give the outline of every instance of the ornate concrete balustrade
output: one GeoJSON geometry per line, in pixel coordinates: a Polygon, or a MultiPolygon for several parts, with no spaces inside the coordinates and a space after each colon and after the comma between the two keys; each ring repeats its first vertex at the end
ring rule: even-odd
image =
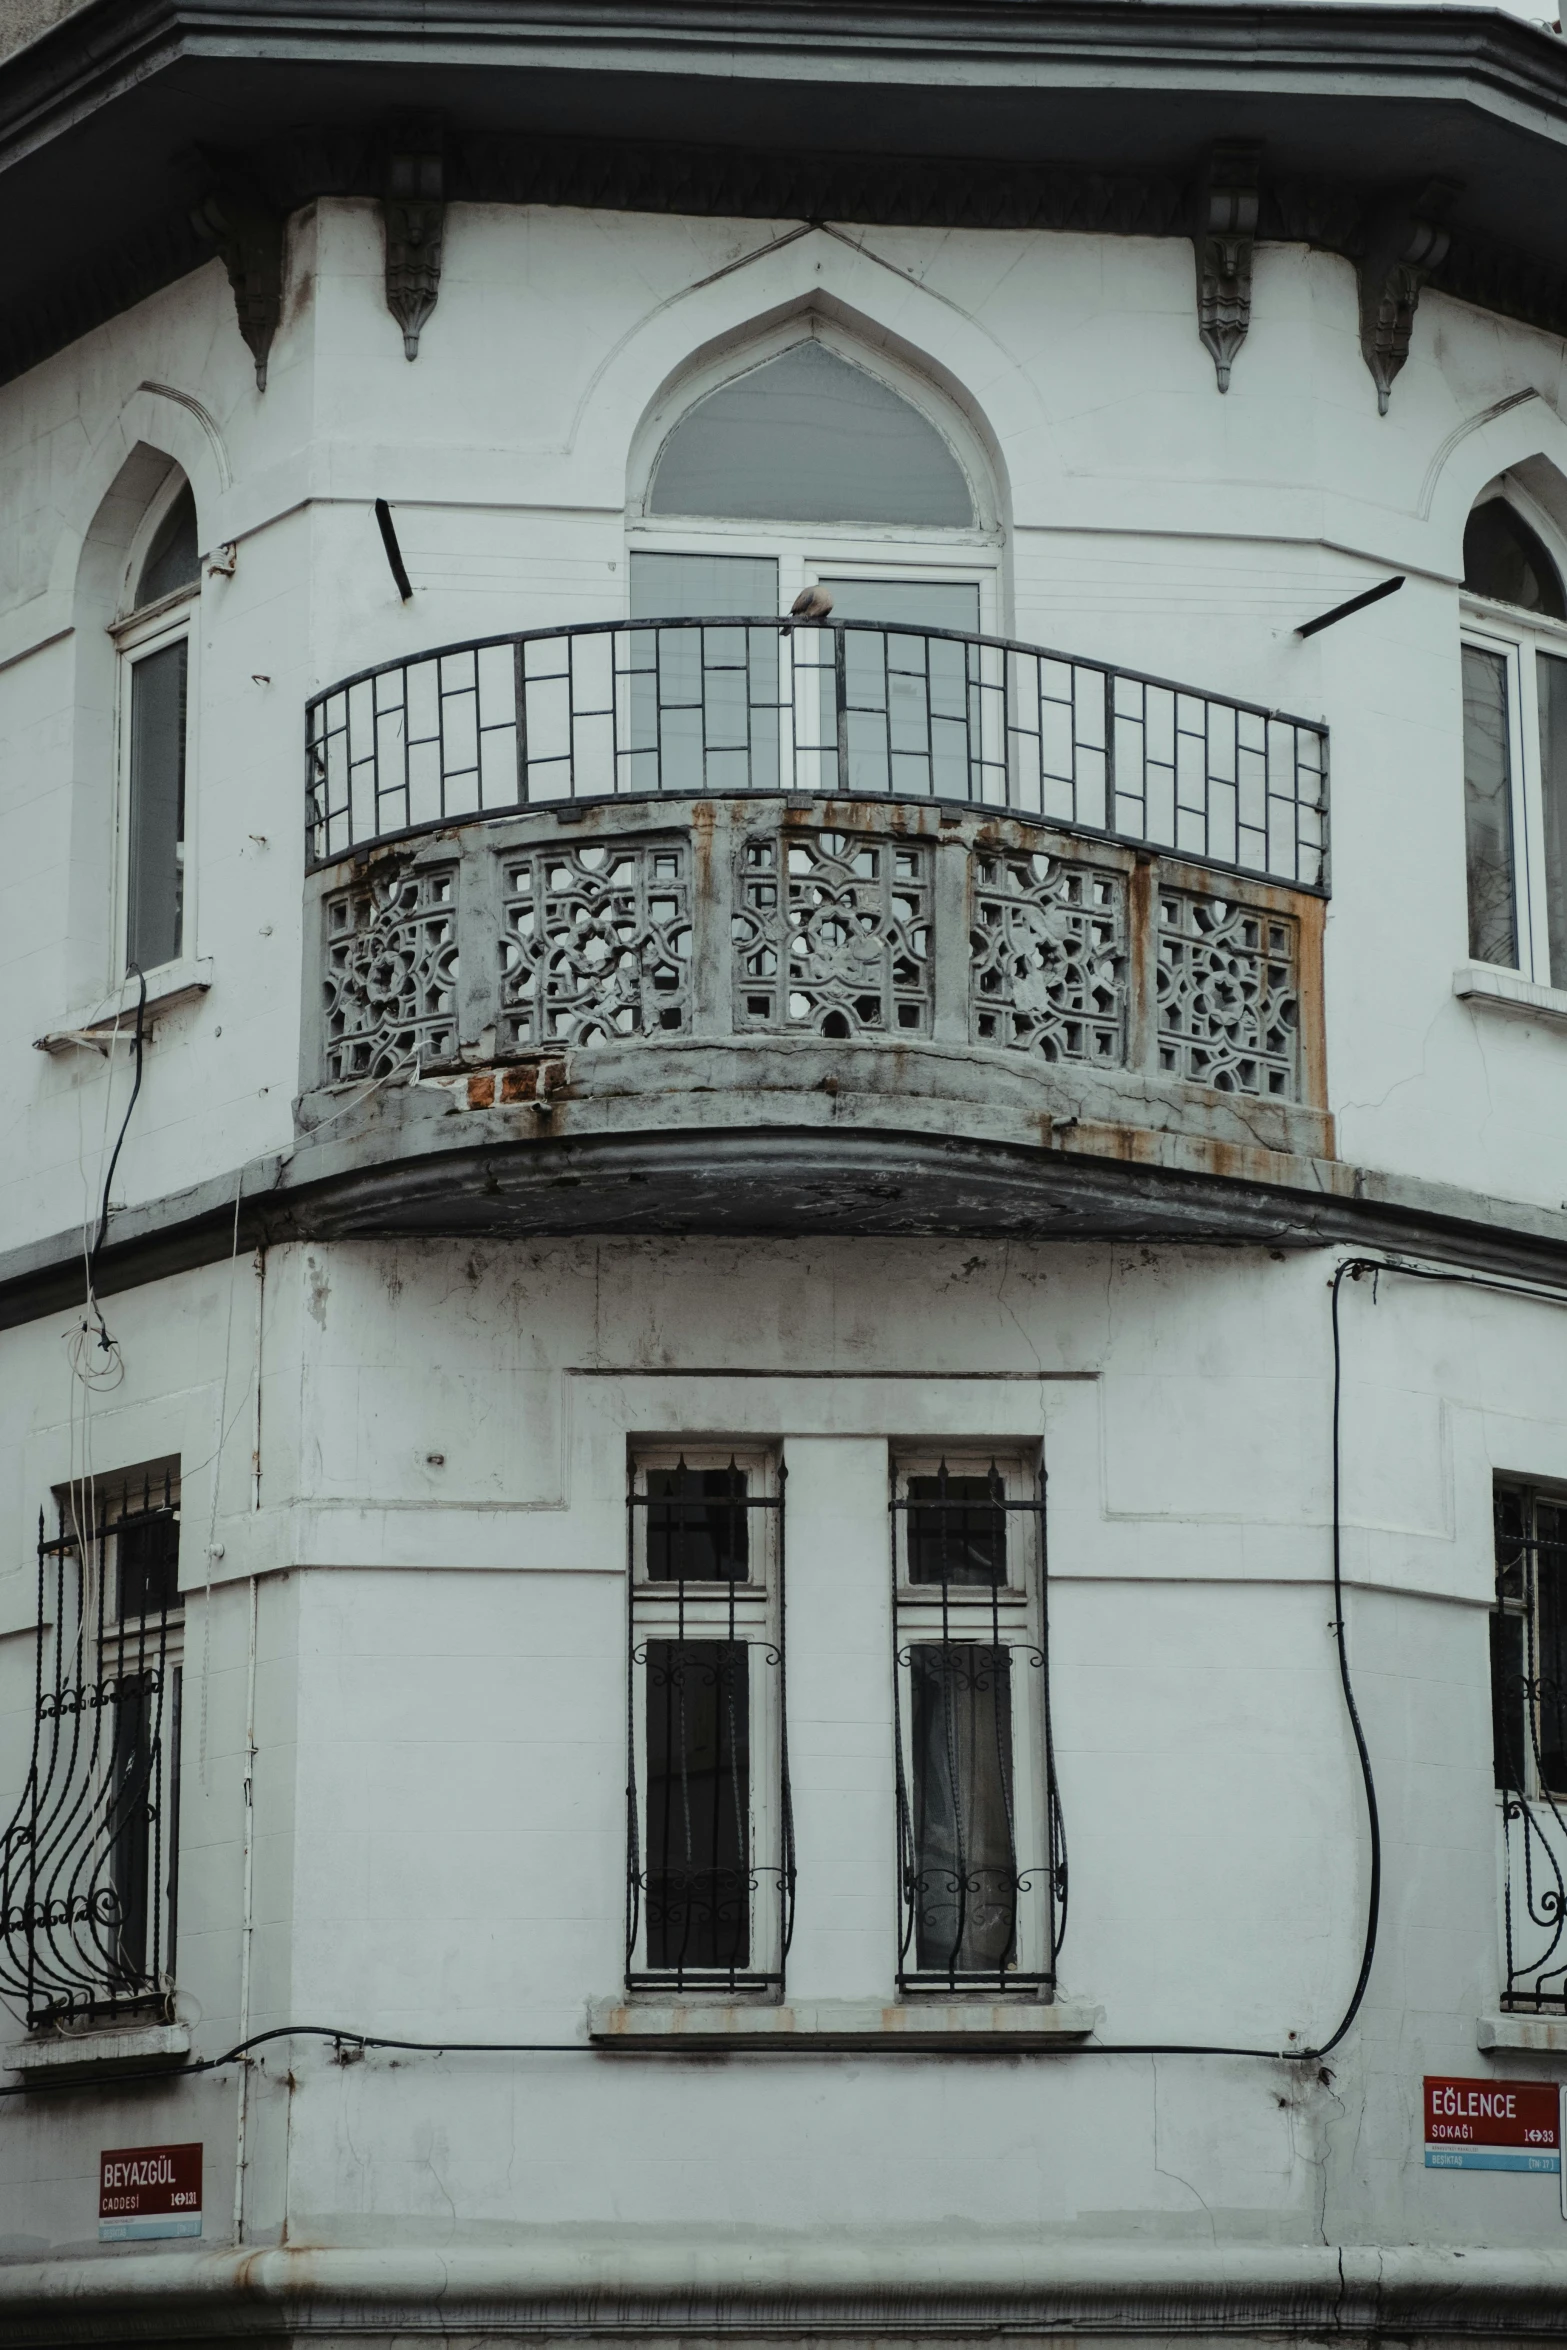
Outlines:
{"type": "Polygon", "coordinates": [[[456,824],[317,870],[309,884],[318,922],[319,1016],[306,1047],[304,1126],[339,1115],[346,1092],[409,1081],[407,1117],[481,1115],[485,1137],[514,1141],[813,1126],[861,1137],[926,1134],[1291,1180],[1284,1162],[1331,1157],[1321,1040],[1321,896],[1006,817],[920,804],[796,797],[593,804],[456,824]]]}

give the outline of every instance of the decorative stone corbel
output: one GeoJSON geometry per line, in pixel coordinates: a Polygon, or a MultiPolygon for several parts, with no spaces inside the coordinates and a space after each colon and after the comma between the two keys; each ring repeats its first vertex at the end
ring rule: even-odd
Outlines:
{"type": "Polygon", "coordinates": [[[387,307],[403,332],[405,356],[410,362],[416,358],[421,330],[435,308],[439,290],[445,226],[444,141],[440,121],[425,119],[395,125],[387,147],[382,199],[385,240],[385,286],[387,307]]]}
{"type": "Polygon", "coordinates": [[[1454,182],[1432,180],[1413,193],[1394,198],[1373,218],[1365,251],[1357,264],[1361,349],[1377,389],[1379,414],[1387,414],[1392,384],[1408,357],[1415,314],[1421,290],[1445,257],[1452,239],[1444,218],[1458,189],[1454,182]]]}
{"type": "Polygon", "coordinates": [[[1210,150],[1199,184],[1193,235],[1196,267],[1199,338],[1214,360],[1219,392],[1228,392],[1233,363],[1248,332],[1251,311],[1252,261],[1259,209],[1260,148],[1250,143],[1220,143],[1210,150]]]}
{"type": "Polygon", "coordinates": [[[258,390],[266,389],[269,350],[280,320],[282,302],[284,218],[243,170],[224,159],[203,155],[196,159],[196,192],[190,208],[192,223],[224,262],[233,292],[239,329],[253,356],[258,390]]]}

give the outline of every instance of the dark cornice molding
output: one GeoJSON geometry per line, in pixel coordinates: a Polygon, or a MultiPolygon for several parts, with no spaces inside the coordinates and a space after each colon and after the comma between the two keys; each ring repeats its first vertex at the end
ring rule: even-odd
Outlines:
{"type": "MultiPolygon", "coordinates": [[[[846,224],[1071,232],[1146,237],[1188,237],[1203,194],[1203,158],[1194,157],[1189,175],[989,162],[975,158],[761,151],[643,141],[541,138],[522,133],[453,127],[447,137],[444,200],[779,220],[821,219],[846,224]]],[[[187,200],[22,302],[0,310],[0,382],[13,378],[214,256],[214,234],[187,200]]],[[[293,133],[237,159],[249,188],[266,192],[279,217],[323,196],[386,197],[385,135],[345,125],[323,125],[293,133]]],[[[1430,288],[1552,333],[1567,334],[1567,277],[1478,233],[1454,231],[1443,258],[1422,274],[1430,288]]],[[[1352,182],[1269,181],[1264,157],[1255,241],[1302,243],[1363,263],[1398,192],[1352,182]]],[[[246,334],[260,365],[270,335],[264,323],[246,334]]]]}
{"type": "MultiPolygon", "coordinates": [[[[12,377],[197,265],[212,249],[192,233],[178,159],[198,144],[219,150],[255,198],[221,243],[260,365],[275,297],[264,226],[324,194],[386,197],[387,124],[419,114],[445,118],[441,198],[744,217],[1189,237],[1201,215],[1212,153],[1259,149],[1256,240],[1306,242],[1353,260],[1383,329],[1367,326],[1368,362],[1388,390],[1412,302],[1424,285],[1553,332],[1567,332],[1567,293],[1555,224],[1567,214],[1567,44],[1503,14],[1442,7],[1312,5],[1276,0],[850,0],[826,18],[818,0],[112,0],[97,0],[0,65],[0,193],[17,228],[0,242],[0,379],[12,377]],[[1390,208],[1436,178],[1456,188],[1450,215],[1414,265],[1388,243],[1390,208]]],[[[394,235],[393,293],[410,318],[430,298],[433,213],[421,224],[418,268],[394,235]]],[[[1208,338],[1232,341],[1245,299],[1240,279],[1201,287],[1208,338]]]]}

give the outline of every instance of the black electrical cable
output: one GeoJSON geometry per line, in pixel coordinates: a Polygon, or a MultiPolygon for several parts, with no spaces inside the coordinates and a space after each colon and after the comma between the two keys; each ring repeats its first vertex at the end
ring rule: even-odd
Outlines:
{"type": "Polygon", "coordinates": [[[166,2084],[224,2068],[244,2059],[252,2050],[282,2039],[305,2037],[328,2039],[345,2048],[360,2051],[370,2048],[436,2054],[594,2053],[591,2042],[549,2043],[469,2043],[450,2040],[414,2041],[373,2035],[346,2028],[311,2025],[287,2025],[254,2034],[220,2055],[187,2063],[97,2074],[91,2078],[0,2086],[0,2096],[51,2094],[74,2090],[114,2089],[155,2079],[166,2084]]]}
{"type": "Polygon", "coordinates": [[[111,1188],[123,1145],[142,1085],[144,1059],[147,988],[145,976],[139,965],[131,965],[129,975],[134,974],[138,984],[138,995],[133,1039],[134,1073],[132,1088],[104,1177],[99,1220],[86,1265],[87,1305],[98,1321],[101,1345],[108,1347],[109,1339],[96,1304],[95,1278],[98,1259],[106,1237],[110,1214],[111,1188]]]}

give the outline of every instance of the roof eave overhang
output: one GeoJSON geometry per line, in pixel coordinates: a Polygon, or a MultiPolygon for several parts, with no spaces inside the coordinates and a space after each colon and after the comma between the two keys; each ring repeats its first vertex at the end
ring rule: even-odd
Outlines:
{"type": "Polygon", "coordinates": [[[1501,13],[1441,7],[1261,4],[1254,0],[1087,0],[1047,7],[1016,0],[850,0],[826,13],[815,0],[548,3],[544,0],[97,0],[0,64],[0,180],[13,230],[0,244],[0,376],[11,376],[207,258],[212,249],[192,220],[192,186],[215,156],[237,163],[265,202],[285,212],[319,195],[377,193],[383,126],[413,108],[445,118],[449,196],[677,211],[1187,234],[1203,157],[1216,141],[1250,141],[1265,158],[1261,232],[1354,253],[1390,191],[1449,182],[1455,256],[1430,282],[1556,330],[1567,318],[1559,221],[1567,215],[1567,43],[1501,13]]]}

